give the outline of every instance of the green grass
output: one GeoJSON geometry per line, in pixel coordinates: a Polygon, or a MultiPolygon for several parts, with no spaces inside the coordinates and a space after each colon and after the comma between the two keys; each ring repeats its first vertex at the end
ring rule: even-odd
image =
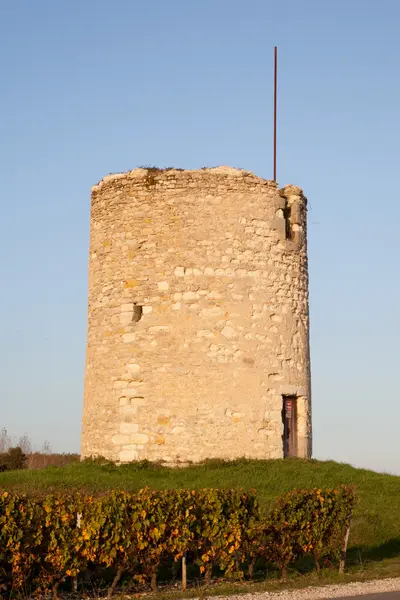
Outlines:
{"type": "Polygon", "coordinates": [[[260,502],[267,507],[279,496],[293,488],[334,487],[340,484],[353,484],[356,488],[358,502],[354,517],[350,542],[349,561],[349,577],[357,571],[357,578],[368,576],[400,575],[400,477],[354,468],[348,465],[331,462],[309,461],[296,459],[261,461],[240,460],[233,462],[209,461],[202,465],[176,469],[169,469],[145,463],[132,464],[118,467],[110,464],[97,464],[93,462],[74,463],[64,467],[51,467],[41,470],[30,470],[0,473],[0,488],[17,491],[53,491],[57,489],[84,489],[91,492],[98,492],[110,489],[136,490],[146,486],[156,489],[218,487],[255,489],[260,502]]]}

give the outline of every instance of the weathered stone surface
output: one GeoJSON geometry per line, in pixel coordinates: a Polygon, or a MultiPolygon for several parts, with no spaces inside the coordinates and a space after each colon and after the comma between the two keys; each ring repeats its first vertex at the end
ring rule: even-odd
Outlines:
{"type": "Polygon", "coordinates": [[[232,339],[237,337],[237,335],[235,331],[232,327],[226,326],[221,330],[221,334],[228,339],[232,339]]]}
{"type": "Polygon", "coordinates": [[[116,435],[112,437],[112,443],[116,445],[124,444],[129,442],[129,436],[127,435],[116,435]]]}
{"type": "Polygon", "coordinates": [[[199,299],[199,294],[195,292],[191,291],[187,291],[182,294],[182,299],[186,302],[191,302],[199,299]]]}
{"type": "Polygon", "coordinates": [[[133,312],[122,312],[120,315],[120,321],[121,325],[129,325],[133,320],[133,312]]]}
{"type": "Polygon", "coordinates": [[[232,458],[244,456],[262,458],[282,457],[282,395],[298,396],[298,455],[311,456],[311,417],[309,348],[308,279],[306,244],[306,201],[300,189],[291,185],[279,191],[275,183],[259,178],[248,172],[225,167],[195,171],[148,172],[145,168],[105,178],[92,189],[89,285],[89,312],[82,442],[82,456],[101,454],[120,463],[138,459],[161,460],[173,464],[213,457],[232,458]]]}
{"type": "Polygon", "coordinates": [[[121,423],[120,426],[120,433],[128,435],[133,433],[137,433],[139,428],[138,424],[132,423],[121,423]]]}
{"type": "Polygon", "coordinates": [[[121,304],[121,312],[133,312],[134,308],[134,304],[132,303],[121,304]]]}
{"type": "Polygon", "coordinates": [[[132,376],[137,374],[140,373],[140,365],[139,365],[135,363],[130,363],[127,365],[127,369],[132,376]]]}
{"type": "Polygon", "coordinates": [[[132,444],[147,444],[149,440],[149,436],[147,434],[135,433],[130,436],[130,440],[132,444]]]}
{"type": "Polygon", "coordinates": [[[136,338],[136,337],[134,333],[126,333],[122,335],[123,342],[128,344],[134,342],[136,338]]]}
{"type": "Polygon", "coordinates": [[[136,449],[124,449],[119,452],[118,459],[120,462],[125,463],[131,462],[137,459],[138,457],[138,453],[136,449]]]}

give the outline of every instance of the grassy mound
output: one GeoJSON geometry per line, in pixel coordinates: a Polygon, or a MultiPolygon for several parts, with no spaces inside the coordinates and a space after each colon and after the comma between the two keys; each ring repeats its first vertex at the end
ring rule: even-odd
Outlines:
{"type": "Polygon", "coordinates": [[[245,460],[226,462],[213,460],[201,465],[178,469],[169,469],[146,463],[131,464],[118,467],[111,464],[100,464],[93,462],[73,463],[64,467],[54,467],[33,471],[28,470],[0,473],[0,488],[9,490],[30,491],[38,490],[42,492],[65,488],[83,489],[94,492],[115,489],[135,490],[147,486],[156,489],[218,487],[255,489],[260,500],[267,507],[275,498],[294,488],[334,487],[340,484],[353,484],[356,488],[358,503],[354,518],[350,544],[350,559],[363,567],[369,562],[399,557],[399,575],[400,571],[400,477],[372,472],[333,462],[308,461],[296,459],[263,461],[245,460]]]}

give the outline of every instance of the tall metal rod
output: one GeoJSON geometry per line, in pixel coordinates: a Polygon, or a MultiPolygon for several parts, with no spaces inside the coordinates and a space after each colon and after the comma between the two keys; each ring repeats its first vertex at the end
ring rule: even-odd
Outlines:
{"type": "Polygon", "coordinates": [[[277,153],[276,149],[277,143],[277,48],[275,45],[274,52],[274,140],[273,145],[274,175],[274,179],[275,183],[277,179],[276,172],[276,163],[277,153]]]}

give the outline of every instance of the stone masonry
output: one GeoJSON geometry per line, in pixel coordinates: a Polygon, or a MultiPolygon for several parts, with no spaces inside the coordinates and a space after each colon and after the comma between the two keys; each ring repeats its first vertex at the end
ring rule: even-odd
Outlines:
{"type": "Polygon", "coordinates": [[[311,456],[311,418],[307,250],[306,245],[306,200],[298,186],[288,186],[279,190],[276,184],[242,170],[220,167],[193,171],[144,169],[108,176],[92,188],[89,269],[89,308],[82,443],[82,457],[101,456],[119,462],[146,459],[171,464],[200,461],[209,458],[274,458],[283,456],[282,402],[285,395],[297,397],[297,455],[307,457],[311,456]]]}

